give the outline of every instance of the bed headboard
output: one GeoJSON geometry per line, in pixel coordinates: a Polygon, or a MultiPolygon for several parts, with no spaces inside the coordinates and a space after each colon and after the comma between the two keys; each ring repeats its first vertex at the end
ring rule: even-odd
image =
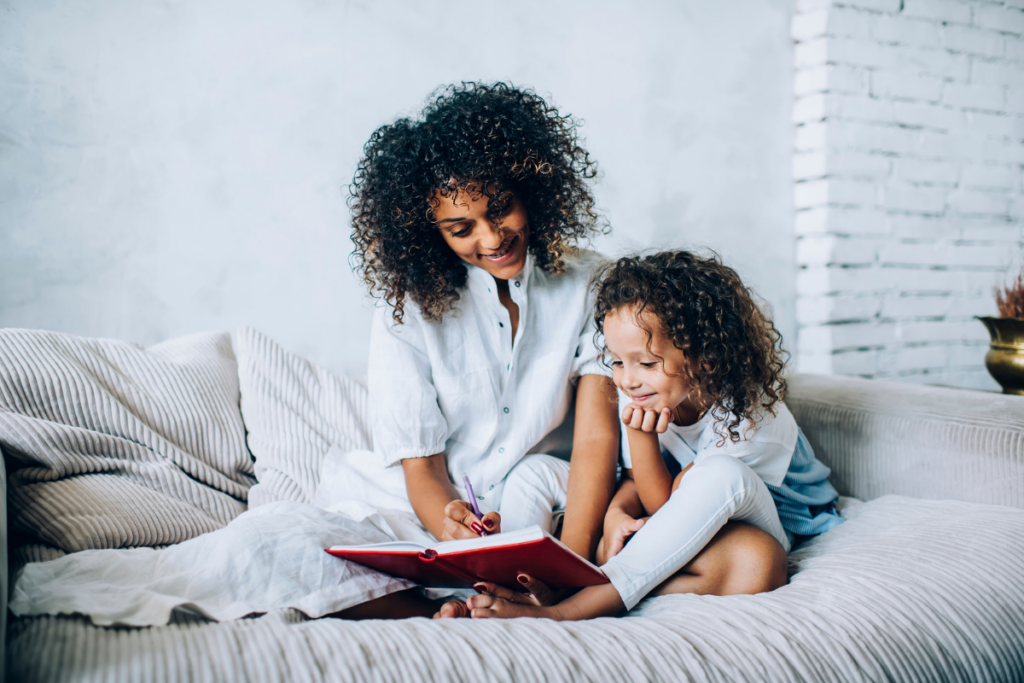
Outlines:
{"type": "Polygon", "coordinates": [[[866,500],[889,494],[935,499],[951,499],[1024,508],[1024,396],[834,376],[795,374],[790,377],[787,404],[821,460],[832,469],[831,481],[842,494],[866,500]]]}

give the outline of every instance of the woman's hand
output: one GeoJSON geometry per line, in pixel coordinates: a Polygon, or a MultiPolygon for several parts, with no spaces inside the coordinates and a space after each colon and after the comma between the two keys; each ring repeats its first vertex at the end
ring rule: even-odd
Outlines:
{"type": "Polygon", "coordinates": [[[484,535],[500,533],[501,518],[499,513],[491,511],[485,514],[480,518],[476,516],[470,503],[460,500],[453,500],[447,504],[444,510],[445,516],[440,541],[445,541],[478,537],[484,535]]]}
{"type": "Polygon", "coordinates": [[[474,514],[470,504],[459,499],[459,493],[451,482],[443,452],[426,457],[402,460],[408,495],[415,512],[428,531],[436,538],[442,541],[470,538],[500,532],[500,515],[494,512],[478,517],[474,514]]]}
{"type": "Polygon", "coordinates": [[[660,411],[648,410],[634,403],[629,403],[624,409],[621,417],[623,424],[632,429],[650,433],[664,433],[667,429],[672,420],[671,410],[665,407],[660,411]]]}

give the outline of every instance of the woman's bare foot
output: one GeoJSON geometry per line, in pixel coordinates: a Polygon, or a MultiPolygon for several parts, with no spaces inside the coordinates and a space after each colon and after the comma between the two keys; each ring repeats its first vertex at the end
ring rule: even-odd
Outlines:
{"type": "Polygon", "coordinates": [[[455,599],[444,603],[432,618],[436,619],[453,618],[466,618],[470,617],[470,609],[464,601],[455,599]]]}

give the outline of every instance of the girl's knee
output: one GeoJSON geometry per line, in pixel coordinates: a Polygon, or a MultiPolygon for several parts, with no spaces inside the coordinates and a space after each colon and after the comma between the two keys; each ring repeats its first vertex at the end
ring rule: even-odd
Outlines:
{"type": "Polygon", "coordinates": [[[700,458],[694,462],[692,469],[682,478],[681,483],[692,477],[694,481],[699,478],[705,480],[704,486],[708,480],[713,480],[717,484],[723,484],[733,482],[747,482],[752,477],[758,477],[746,464],[733,456],[722,454],[715,454],[700,458]]]}
{"type": "Polygon", "coordinates": [[[728,536],[727,553],[727,560],[729,567],[730,586],[728,592],[735,594],[755,594],[774,590],[788,583],[788,556],[782,545],[770,534],[751,525],[740,522],[731,522],[724,531],[728,536]]]}

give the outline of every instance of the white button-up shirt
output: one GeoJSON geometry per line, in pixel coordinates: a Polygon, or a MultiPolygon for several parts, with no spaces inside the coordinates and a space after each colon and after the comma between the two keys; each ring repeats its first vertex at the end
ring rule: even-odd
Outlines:
{"type": "Polygon", "coordinates": [[[483,510],[498,509],[505,476],[527,453],[552,451],[545,437],[562,424],[574,399],[574,384],[582,374],[611,375],[610,369],[598,360],[599,347],[595,344],[591,279],[602,258],[591,251],[565,255],[566,272],[554,275],[536,267],[530,255],[520,276],[509,281],[509,291],[520,312],[514,347],[509,313],[499,301],[495,279],[484,270],[470,265],[467,283],[455,305],[440,321],[425,321],[417,304],[407,302],[403,325],[394,324],[391,306],[382,305],[375,311],[369,360],[369,383],[374,414],[373,425],[374,449],[388,464],[444,452],[451,479],[461,492],[463,476],[468,474],[483,510]]]}

